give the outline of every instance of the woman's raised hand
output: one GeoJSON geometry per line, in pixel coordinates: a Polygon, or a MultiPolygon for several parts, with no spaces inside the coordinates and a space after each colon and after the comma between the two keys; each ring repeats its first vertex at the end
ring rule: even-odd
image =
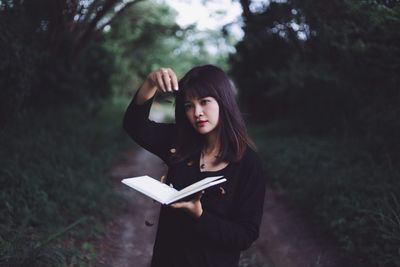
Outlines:
{"type": "Polygon", "coordinates": [[[159,90],[162,92],[172,92],[178,90],[178,82],[177,77],[173,70],[169,68],[161,68],[160,70],[152,72],[148,75],[145,81],[139,89],[136,96],[135,101],[136,104],[140,105],[154,96],[157,90],[159,90]]]}
{"type": "Polygon", "coordinates": [[[160,90],[163,92],[170,92],[177,91],[178,89],[178,82],[177,77],[173,70],[170,68],[161,68],[161,69],[150,73],[147,77],[147,81],[153,86],[155,86],[160,90]]]}

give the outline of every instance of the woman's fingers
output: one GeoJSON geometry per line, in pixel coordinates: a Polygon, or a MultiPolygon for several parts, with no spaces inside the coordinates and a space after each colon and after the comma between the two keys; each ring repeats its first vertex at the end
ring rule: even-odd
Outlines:
{"type": "Polygon", "coordinates": [[[189,204],[188,202],[179,202],[171,204],[171,207],[176,208],[188,208],[189,204]]]}
{"type": "Polygon", "coordinates": [[[169,68],[167,69],[170,77],[170,81],[172,86],[172,89],[176,91],[178,90],[178,80],[176,75],[172,69],[169,68]]]}
{"type": "Polygon", "coordinates": [[[163,183],[167,182],[166,181],[166,176],[164,175],[163,174],[160,178],[160,182],[163,183]]]}
{"type": "Polygon", "coordinates": [[[159,89],[163,91],[163,92],[167,92],[167,90],[164,84],[163,77],[161,76],[163,76],[161,72],[156,72],[157,86],[158,84],[159,89]]]}
{"type": "Polygon", "coordinates": [[[195,198],[194,199],[190,201],[186,201],[174,203],[169,206],[173,207],[171,208],[182,209],[186,211],[192,216],[196,218],[198,218],[202,215],[203,211],[202,206],[200,199],[204,192],[205,191],[202,192],[197,194],[195,198]]]}
{"type": "Polygon", "coordinates": [[[167,69],[161,68],[161,73],[165,87],[168,92],[172,92],[171,80],[169,71],[167,69]]]}
{"type": "Polygon", "coordinates": [[[204,191],[200,191],[202,192],[197,193],[195,197],[191,200],[189,201],[185,201],[177,202],[173,204],[171,204],[172,207],[177,208],[191,208],[194,203],[195,205],[198,200],[199,202],[204,193],[204,191]]]}
{"type": "Polygon", "coordinates": [[[191,201],[196,201],[200,200],[204,193],[204,191],[202,191],[198,193],[194,199],[194,200],[191,201]]]}
{"type": "Polygon", "coordinates": [[[148,77],[152,84],[156,85],[162,92],[172,92],[178,90],[178,80],[176,75],[172,69],[170,68],[161,68],[160,70],[152,72],[148,77]]]}

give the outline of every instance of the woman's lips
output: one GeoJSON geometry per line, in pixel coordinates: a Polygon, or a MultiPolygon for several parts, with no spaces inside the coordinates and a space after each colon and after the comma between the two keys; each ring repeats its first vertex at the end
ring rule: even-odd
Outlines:
{"type": "Polygon", "coordinates": [[[199,127],[203,127],[207,121],[200,121],[196,122],[197,126],[199,127]]]}

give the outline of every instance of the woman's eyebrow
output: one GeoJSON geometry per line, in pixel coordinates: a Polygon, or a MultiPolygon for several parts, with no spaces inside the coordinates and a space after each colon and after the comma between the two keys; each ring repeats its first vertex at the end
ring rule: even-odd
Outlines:
{"type": "Polygon", "coordinates": [[[184,104],[187,103],[192,103],[194,99],[195,100],[199,101],[210,97],[211,96],[209,96],[206,96],[202,97],[197,97],[193,98],[190,100],[184,100],[183,104],[184,102],[184,104]]]}

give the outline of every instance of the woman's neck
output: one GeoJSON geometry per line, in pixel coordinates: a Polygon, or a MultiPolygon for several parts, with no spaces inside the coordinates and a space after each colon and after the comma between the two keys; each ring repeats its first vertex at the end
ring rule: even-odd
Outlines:
{"type": "Polygon", "coordinates": [[[216,154],[219,152],[220,144],[218,138],[218,137],[215,131],[213,131],[206,136],[206,141],[205,146],[203,149],[203,153],[206,154],[216,154]]]}

